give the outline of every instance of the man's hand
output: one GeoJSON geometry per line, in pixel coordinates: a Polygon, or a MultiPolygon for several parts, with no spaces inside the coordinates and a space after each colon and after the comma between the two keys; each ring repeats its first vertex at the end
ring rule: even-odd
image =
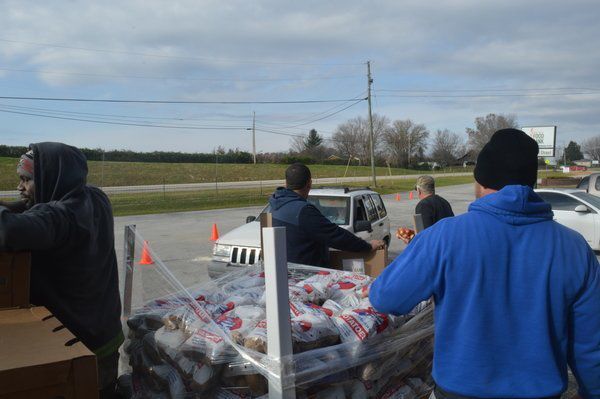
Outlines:
{"type": "Polygon", "coordinates": [[[370,241],[370,244],[373,252],[379,249],[384,249],[386,244],[385,245],[385,241],[381,240],[374,240],[370,241]]]}

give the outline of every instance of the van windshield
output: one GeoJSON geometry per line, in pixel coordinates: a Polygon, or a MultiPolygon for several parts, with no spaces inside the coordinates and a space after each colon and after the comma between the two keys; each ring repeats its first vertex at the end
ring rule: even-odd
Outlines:
{"type": "MultiPolygon", "coordinates": [[[[308,202],[317,207],[322,214],[333,223],[343,226],[349,225],[350,213],[350,198],[345,197],[325,196],[308,196],[308,202]]],[[[269,213],[271,210],[269,203],[260,213],[269,213]]]]}

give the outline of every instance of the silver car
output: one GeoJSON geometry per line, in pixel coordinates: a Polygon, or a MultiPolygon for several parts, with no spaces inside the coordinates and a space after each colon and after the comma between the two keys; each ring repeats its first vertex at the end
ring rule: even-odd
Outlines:
{"type": "MultiPolygon", "coordinates": [[[[310,191],[308,201],[317,207],[324,216],[341,227],[368,241],[376,239],[383,240],[389,245],[390,239],[390,224],[385,205],[379,194],[367,188],[359,188],[335,187],[333,188],[315,188],[310,191]]],[[[245,224],[221,236],[214,244],[212,261],[209,267],[209,273],[211,277],[216,277],[233,268],[255,264],[260,258],[260,224],[255,216],[249,216],[245,224]]],[[[270,211],[268,204],[260,213],[265,213],[270,211]]]]}

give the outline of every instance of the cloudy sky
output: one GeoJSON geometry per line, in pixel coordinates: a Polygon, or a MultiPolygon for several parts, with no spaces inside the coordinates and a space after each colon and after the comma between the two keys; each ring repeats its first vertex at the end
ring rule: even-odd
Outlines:
{"type": "Polygon", "coordinates": [[[216,147],[251,149],[252,112],[256,112],[257,151],[287,150],[292,135],[304,134],[313,127],[326,137],[331,136],[340,122],[367,114],[367,101],[349,101],[367,95],[366,60],[373,62],[373,111],[393,119],[408,119],[425,124],[430,131],[447,128],[462,135],[476,117],[492,113],[515,114],[521,126],[558,125],[557,144],[600,134],[600,23],[600,1],[557,2],[512,0],[485,2],[477,0],[399,1],[197,1],[15,1],[3,1],[0,16],[0,127],[0,144],[23,145],[37,141],[64,141],[78,146],[140,150],[211,151],[216,147]],[[24,98],[166,101],[186,101],[195,103],[129,103],[33,100],[24,98]]]}

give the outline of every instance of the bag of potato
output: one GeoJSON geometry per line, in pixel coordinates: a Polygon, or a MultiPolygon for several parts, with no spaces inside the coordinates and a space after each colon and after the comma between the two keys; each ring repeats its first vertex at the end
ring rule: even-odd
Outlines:
{"type": "Polygon", "coordinates": [[[197,362],[202,362],[213,365],[216,364],[222,364],[236,357],[236,354],[232,347],[228,345],[226,341],[221,336],[203,328],[199,328],[181,345],[180,350],[184,356],[197,362]]]}
{"type": "Polygon", "coordinates": [[[265,277],[264,272],[252,272],[245,275],[238,277],[231,281],[224,284],[222,288],[223,293],[227,295],[234,293],[240,290],[256,287],[263,286],[265,285],[265,277]]]}
{"type": "Polygon", "coordinates": [[[313,313],[305,313],[291,319],[292,343],[294,353],[299,353],[318,348],[328,347],[339,343],[340,339],[340,333],[330,318],[322,313],[317,314],[313,313]]]}
{"type": "Polygon", "coordinates": [[[348,342],[363,341],[369,338],[387,331],[390,325],[390,320],[388,315],[380,313],[369,307],[364,309],[348,309],[343,311],[341,315],[332,318],[340,333],[341,342],[348,342]]]}
{"type": "Polygon", "coordinates": [[[215,321],[238,345],[243,345],[245,339],[249,332],[253,330],[257,323],[261,320],[265,318],[265,311],[261,307],[249,305],[251,306],[244,306],[236,307],[232,310],[221,315],[215,321]]]}

